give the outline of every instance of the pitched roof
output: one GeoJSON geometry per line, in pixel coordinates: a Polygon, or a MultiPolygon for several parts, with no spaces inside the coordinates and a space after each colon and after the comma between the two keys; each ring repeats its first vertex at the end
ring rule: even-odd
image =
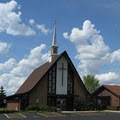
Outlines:
{"type": "Polygon", "coordinates": [[[103,85],[99,87],[93,94],[94,95],[99,94],[100,91],[104,89],[105,89],[115,95],[118,96],[120,95],[120,86],[118,85],[103,85]]]}
{"type": "Polygon", "coordinates": [[[28,92],[38,83],[45,74],[57,60],[60,56],[61,55],[59,55],[55,57],[52,62],[47,62],[41,66],[35,69],[26,80],[23,84],[18,90],[15,94],[20,94],[28,92]]]}
{"type": "Polygon", "coordinates": [[[87,92],[89,94],[90,94],[87,90],[80,77],[71,60],[68,55],[66,51],[64,51],[64,52],[57,56],[51,61],[53,62],[48,62],[39,67],[32,72],[31,74],[26,80],[23,84],[18,90],[15,94],[16,95],[26,93],[30,91],[31,90],[33,90],[31,89],[35,87],[35,86],[43,77],[48,71],[59,59],[63,54],[65,57],[72,66],[76,74],[79,78],[81,83],[82,83],[83,87],[87,92]]]}
{"type": "Polygon", "coordinates": [[[120,95],[120,86],[116,85],[103,85],[104,87],[112,92],[117,95],[120,95]]]}

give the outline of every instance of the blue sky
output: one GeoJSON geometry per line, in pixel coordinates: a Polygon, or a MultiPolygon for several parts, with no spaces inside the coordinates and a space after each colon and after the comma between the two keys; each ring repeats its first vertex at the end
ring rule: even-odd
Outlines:
{"type": "Polygon", "coordinates": [[[59,47],[59,54],[65,50],[66,50],[73,62],[81,77],[87,74],[92,74],[99,79],[101,84],[115,84],[119,85],[120,83],[119,76],[120,78],[120,17],[119,13],[120,9],[120,1],[116,0],[29,0],[1,0],[0,3],[0,85],[4,86],[8,96],[9,95],[15,93],[16,91],[34,69],[42,64],[48,60],[49,52],[52,41],[53,34],[54,20],[58,21],[57,22],[57,44],[59,47]]]}

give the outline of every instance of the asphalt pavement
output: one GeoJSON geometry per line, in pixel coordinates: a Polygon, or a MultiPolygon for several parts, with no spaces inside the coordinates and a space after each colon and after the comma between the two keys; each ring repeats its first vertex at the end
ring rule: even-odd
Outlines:
{"type": "Polygon", "coordinates": [[[92,113],[90,112],[86,113],[82,113],[78,112],[74,113],[55,113],[39,112],[24,112],[20,113],[12,113],[4,114],[0,114],[0,120],[57,120],[55,119],[60,120],[120,120],[120,113],[108,112],[102,112],[98,113],[100,112],[92,113]]]}

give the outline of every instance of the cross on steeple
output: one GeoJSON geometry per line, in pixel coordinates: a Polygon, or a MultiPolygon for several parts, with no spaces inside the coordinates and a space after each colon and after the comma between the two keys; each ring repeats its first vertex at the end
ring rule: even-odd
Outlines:
{"type": "Polygon", "coordinates": [[[62,67],[58,69],[61,69],[62,71],[62,87],[63,85],[63,81],[64,77],[63,79],[64,75],[64,70],[68,70],[65,68],[64,67],[64,63],[62,63],[62,67]]]}

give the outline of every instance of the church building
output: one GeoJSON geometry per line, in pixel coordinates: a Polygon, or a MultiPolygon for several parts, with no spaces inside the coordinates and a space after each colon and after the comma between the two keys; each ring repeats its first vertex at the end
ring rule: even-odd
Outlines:
{"type": "Polygon", "coordinates": [[[96,90],[92,93],[93,97],[96,98],[97,101],[100,101],[102,107],[103,105],[104,109],[106,109],[110,107],[114,107],[114,110],[116,108],[120,108],[120,86],[118,85],[103,85],[101,86],[96,90]]]}
{"type": "Polygon", "coordinates": [[[10,110],[19,110],[27,108],[29,106],[36,106],[36,105],[40,106],[44,105],[45,106],[53,106],[59,108],[62,104],[62,110],[73,110],[75,101],[83,101],[81,102],[87,101],[87,100],[90,96],[90,94],[85,87],[78,73],[69,56],[66,51],[65,51],[60,54],[58,54],[58,47],[56,43],[56,24],[54,27],[53,39],[51,48],[50,52],[50,56],[49,61],[34,70],[26,80],[23,84],[14,95],[10,96],[7,97],[7,109],[10,110]]]}

